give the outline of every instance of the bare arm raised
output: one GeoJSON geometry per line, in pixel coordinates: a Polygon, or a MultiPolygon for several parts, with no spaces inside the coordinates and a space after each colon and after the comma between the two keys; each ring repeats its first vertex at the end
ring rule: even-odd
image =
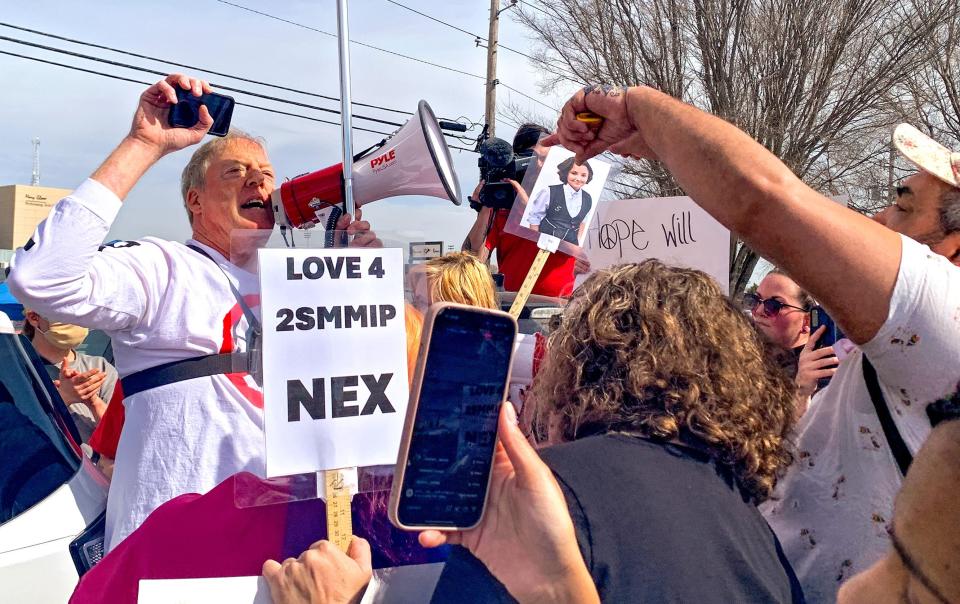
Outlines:
{"type": "Polygon", "coordinates": [[[200,120],[192,129],[174,128],[168,125],[169,108],[177,99],[175,85],[199,95],[210,88],[201,80],[180,75],[171,75],[147,89],[140,97],[129,133],[90,178],[69,196],[58,203],[56,211],[40,224],[30,241],[15,253],[9,279],[10,288],[21,300],[59,320],[110,330],[129,328],[143,317],[146,307],[145,282],[132,262],[120,261],[118,255],[109,260],[97,251],[107,234],[123,199],[143,175],[155,162],[168,153],[199,142],[213,122],[206,107],[200,107],[200,120]]]}
{"type": "Polygon", "coordinates": [[[580,162],[605,150],[624,155],[661,161],[690,196],[720,222],[741,236],[753,249],[787,271],[804,288],[825,305],[854,343],[865,343],[875,335],[888,316],[889,304],[899,270],[902,243],[898,234],[871,220],[836,204],[804,184],[771,153],[733,125],[648,87],[621,88],[597,86],[578,91],[564,106],[556,133],[543,143],[560,143],[577,153],[580,162]],[[605,118],[601,128],[595,131],[576,119],[576,113],[588,111],[605,118]]]}
{"type": "Polygon", "coordinates": [[[196,96],[211,92],[210,86],[205,81],[179,74],[172,74],[147,89],[141,94],[129,133],[91,177],[108,188],[122,200],[150,167],[163,156],[199,142],[212,125],[213,121],[205,105],[200,107],[198,124],[191,128],[174,128],[169,125],[167,119],[170,107],[177,102],[175,86],[192,92],[196,96]]]}

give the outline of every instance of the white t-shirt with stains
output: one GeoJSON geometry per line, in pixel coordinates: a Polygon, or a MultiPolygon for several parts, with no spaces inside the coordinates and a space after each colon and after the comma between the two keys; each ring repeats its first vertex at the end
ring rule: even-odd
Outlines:
{"type": "Polygon", "coordinates": [[[903,249],[900,269],[886,322],[874,338],[844,360],[828,387],[819,393],[796,429],[796,459],[779,484],[772,499],[760,508],[778,536],[803,586],[808,602],[832,602],[841,583],[881,558],[890,546],[886,530],[891,520],[894,500],[902,479],[885,437],[862,375],[864,352],[875,367],[884,397],[904,441],[914,456],[931,430],[925,405],[957,390],[960,379],[960,269],[916,241],[901,236],[903,249]]]}

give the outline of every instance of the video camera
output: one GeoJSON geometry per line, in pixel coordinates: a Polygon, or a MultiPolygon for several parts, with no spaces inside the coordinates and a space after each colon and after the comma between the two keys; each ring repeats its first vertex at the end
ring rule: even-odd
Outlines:
{"type": "Polygon", "coordinates": [[[514,154],[512,145],[505,140],[489,136],[486,125],[477,140],[476,150],[480,155],[478,162],[481,178],[485,184],[479,195],[479,205],[496,209],[510,209],[517,194],[511,184],[503,181],[508,178],[522,183],[525,172],[534,159],[533,149],[518,154],[514,154]]]}

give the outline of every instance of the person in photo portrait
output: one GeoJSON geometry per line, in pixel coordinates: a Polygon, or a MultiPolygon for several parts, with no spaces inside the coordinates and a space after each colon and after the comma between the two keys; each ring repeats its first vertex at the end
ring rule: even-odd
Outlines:
{"type": "Polygon", "coordinates": [[[582,165],[575,163],[574,157],[570,157],[559,164],[557,168],[561,184],[552,185],[542,190],[534,197],[528,217],[529,227],[533,230],[558,238],[578,246],[586,226],[585,219],[589,216],[593,205],[592,196],[582,188],[593,179],[594,173],[588,161],[582,165]]]}

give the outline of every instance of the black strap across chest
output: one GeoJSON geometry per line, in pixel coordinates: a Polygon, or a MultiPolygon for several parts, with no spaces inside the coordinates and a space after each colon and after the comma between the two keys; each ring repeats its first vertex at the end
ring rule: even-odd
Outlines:
{"type": "Polygon", "coordinates": [[[886,439],[902,476],[905,476],[912,461],[912,456],[893,419],[880,387],[876,372],[868,358],[864,354],[863,359],[863,373],[866,385],[886,439]]]}
{"type": "MultiPolygon", "coordinates": [[[[239,368],[250,369],[250,355],[246,353],[219,353],[199,356],[170,362],[136,372],[125,377],[120,380],[124,398],[141,392],[169,384],[196,378],[237,372],[239,368]]],[[[187,243],[188,247],[206,257],[218,267],[224,275],[236,299],[254,334],[259,334],[260,322],[247,305],[242,296],[221,266],[205,250],[187,243]]]]}

